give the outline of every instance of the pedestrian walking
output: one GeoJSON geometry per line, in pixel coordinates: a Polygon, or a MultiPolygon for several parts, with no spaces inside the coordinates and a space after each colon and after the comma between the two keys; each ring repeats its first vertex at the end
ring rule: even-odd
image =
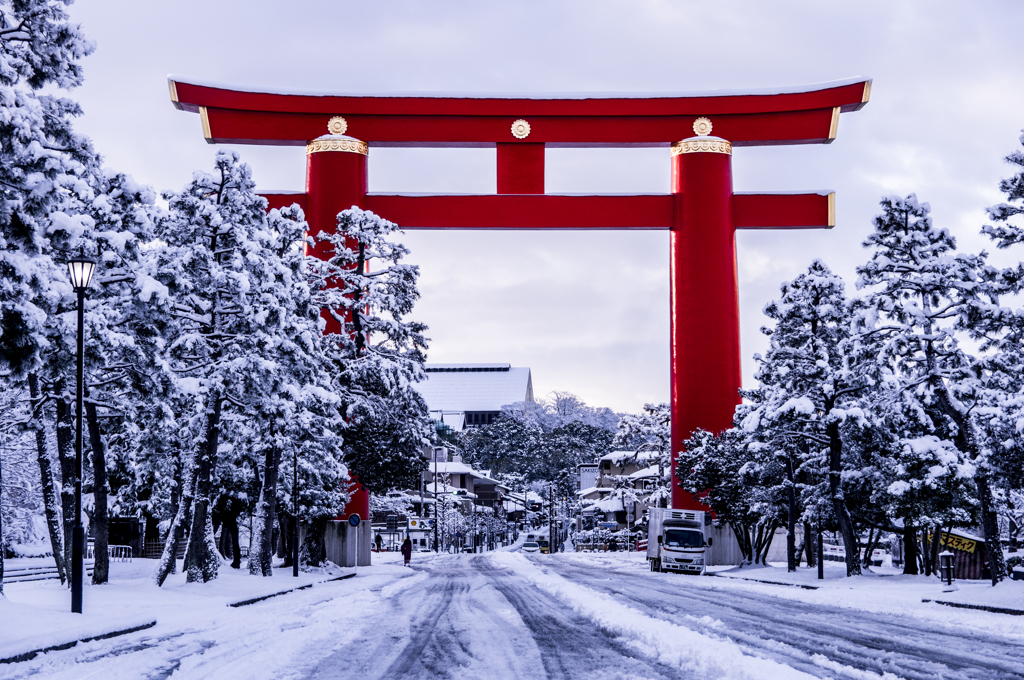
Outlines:
{"type": "Polygon", "coordinates": [[[406,538],[402,544],[400,549],[404,559],[404,565],[409,566],[411,561],[412,545],[410,538],[406,536],[406,538]]]}
{"type": "Polygon", "coordinates": [[[382,547],[383,541],[380,533],[377,533],[375,538],[376,546],[376,550],[378,553],[382,551],[382,547]]]}

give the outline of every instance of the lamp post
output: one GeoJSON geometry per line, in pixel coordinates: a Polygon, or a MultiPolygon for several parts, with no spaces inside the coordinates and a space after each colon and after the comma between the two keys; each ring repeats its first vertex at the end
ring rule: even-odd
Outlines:
{"type": "Polygon", "coordinates": [[[81,520],[82,510],[82,487],[83,465],[82,459],[83,413],[83,383],[84,361],[83,353],[84,319],[84,301],[85,291],[89,287],[96,265],[95,261],[85,256],[83,250],[79,257],[70,259],[68,263],[69,274],[73,288],[77,295],[77,345],[76,390],[75,489],[75,521],[72,540],[71,608],[73,613],[82,613],[84,561],[85,546],[86,540],[84,527],[81,520]]]}

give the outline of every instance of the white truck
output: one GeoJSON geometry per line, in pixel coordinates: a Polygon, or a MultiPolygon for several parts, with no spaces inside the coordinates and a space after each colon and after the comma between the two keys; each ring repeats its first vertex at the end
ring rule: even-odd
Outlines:
{"type": "Polygon", "coordinates": [[[704,523],[710,520],[710,515],[703,511],[668,509],[652,507],[648,509],[648,532],[647,555],[651,570],[660,572],[675,571],[682,573],[703,574],[706,564],[706,549],[711,545],[712,539],[706,535],[709,527],[704,523]]]}

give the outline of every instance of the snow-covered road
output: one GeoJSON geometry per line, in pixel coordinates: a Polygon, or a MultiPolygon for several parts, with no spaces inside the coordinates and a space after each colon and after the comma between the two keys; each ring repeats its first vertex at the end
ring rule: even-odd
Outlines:
{"type": "Polygon", "coordinates": [[[385,564],[361,570],[359,577],[285,595],[239,609],[218,606],[190,613],[169,607],[153,613],[160,622],[154,629],[45,654],[25,663],[0,666],[0,680],[11,678],[189,678],[352,678],[447,678],[495,680],[533,678],[605,680],[689,678],[716,679],[833,678],[1024,678],[1024,655],[1018,640],[924,619],[805,602],[726,580],[644,572],[625,563],[571,555],[550,556],[492,553],[485,555],[415,555],[413,569],[385,564]]]}
{"type": "Polygon", "coordinates": [[[709,625],[715,634],[734,641],[750,653],[773,658],[809,674],[825,677],[857,677],[853,669],[868,672],[867,678],[887,673],[912,680],[1024,678],[1024,650],[1018,640],[978,633],[964,626],[934,624],[920,619],[796,601],[695,577],[600,569],[570,561],[551,560],[548,567],[561,577],[609,595],[649,615],[698,630],[708,630],[709,625]]]}
{"type": "Polygon", "coordinates": [[[335,650],[331,655],[309,666],[305,677],[323,679],[364,678],[550,678],[554,680],[630,678],[672,679],[687,677],[679,670],[645,657],[627,644],[522,579],[515,571],[494,565],[490,556],[444,556],[424,560],[418,575],[398,584],[402,590],[388,595],[388,603],[365,636],[335,650]]]}

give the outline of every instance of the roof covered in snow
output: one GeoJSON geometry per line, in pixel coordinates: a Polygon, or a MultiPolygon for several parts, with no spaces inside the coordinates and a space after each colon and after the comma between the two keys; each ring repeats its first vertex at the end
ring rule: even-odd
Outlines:
{"type": "Polygon", "coordinates": [[[646,461],[656,457],[657,452],[651,451],[614,451],[604,455],[600,459],[601,461],[608,460],[621,465],[625,460],[634,459],[638,462],[646,461]]]}
{"type": "Polygon", "coordinates": [[[427,380],[416,384],[415,388],[422,394],[430,411],[459,412],[498,412],[504,405],[525,401],[533,401],[532,377],[529,367],[512,367],[508,364],[425,364],[427,380]]]}
{"type": "Polygon", "coordinates": [[[659,473],[658,466],[653,466],[641,469],[634,472],[629,475],[630,478],[639,479],[658,477],[659,473]]]}

